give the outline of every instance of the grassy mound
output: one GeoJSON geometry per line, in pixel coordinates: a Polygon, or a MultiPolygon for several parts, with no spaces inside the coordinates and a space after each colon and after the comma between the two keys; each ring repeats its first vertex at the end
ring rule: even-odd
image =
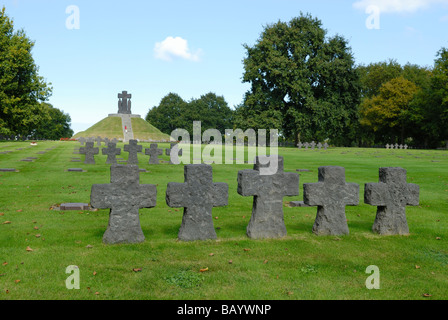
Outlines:
{"type": "MultiPolygon", "coordinates": [[[[82,137],[99,137],[113,139],[112,138],[123,139],[122,123],[121,118],[117,117],[107,117],[86,130],[78,133],[72,138],[76,139],[82,137]]],[[[134,134],[134,139],[137,139],[143,141],[151,140],[156,141],[169,141],[170,138],[169,135],[163,133],[142,118],[131,118],[134,134]]]]}

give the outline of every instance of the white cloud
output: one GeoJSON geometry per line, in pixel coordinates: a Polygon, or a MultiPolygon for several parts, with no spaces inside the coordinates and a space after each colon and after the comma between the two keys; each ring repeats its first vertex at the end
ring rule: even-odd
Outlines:
{"type": "Polygon", "coordinates": [[[187,40],[180,37],[173,37],[169,36],[164,41],[155,43],[154,53],[156,58],[167,61],[171,61],[175,58],[179,58],[192,61],[199,61],[201,50],[199,49],[194,52],[189,49],[187,40]]]}
{"type": "Polygon", "coordinates": [[[426,9],[432,5],[441,4],[448,4],[448,0],[361,0],[354,3],[353,6],[354,8],[362,10],[366,10],[370,6],[375,6],[379,8],[381,13],[413,13],[421,9],[426,9]]]}

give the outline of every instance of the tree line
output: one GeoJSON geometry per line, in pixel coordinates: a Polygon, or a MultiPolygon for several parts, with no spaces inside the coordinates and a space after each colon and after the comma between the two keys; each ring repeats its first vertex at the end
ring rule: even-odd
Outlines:
{"type": "Polygon", "coordinates": [[[291,141],[296,144],[300,141],[327,141],[334,145],[368,147],[393,143],[399,143],[417,147],[433,148],[448,146],[448,48],[440,48],[432,67],[421,66],[409,63],[403,66],[393,59],[387,61],[356,65],[354,56],[347,40],[342,35],[328,36],[320,20],[309,15],[302,14],[288,22],[280,21],[265,27],[255,45],[244,45],[245,49],[243,83],[250,83],[250,88],[245,94],[243,101],[230,110],[224,97],[211,93],[187,102],[175,93],[170,93],[162,99],[159,105],[150,109],[145,119],[169,135],[176,128],[187,129],[191,134],[192,120],[202,121],[202,130],[217,128],[223,133],[225,129],[278,129],[280,134],[280,140],[291,141]]]}
{"type": "Polygon", "coordinates": [[[39,75],[39,69],[34,60],[31,53],[35,43],[29,39],[23,30],[14,31],[13,21],[7,16],[4,6],[0,12],[0,136],[10,136],[33,139],[37,138],[54,140],[73,136],[73,131],[70,127],[71,117],[47,102],[52,93],[51,83],[47,84],[44,78],[39,75]]]}

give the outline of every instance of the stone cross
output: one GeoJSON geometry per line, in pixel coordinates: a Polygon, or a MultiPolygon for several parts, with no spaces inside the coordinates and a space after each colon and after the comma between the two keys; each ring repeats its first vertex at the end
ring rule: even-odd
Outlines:
{"type": "Polygon", "coordinates": [[[313,140],[310,144],[312,150],[314,150],[316,145],[316,144],[313,140]]]}
{"type": "Polygon", "coordinates": [[[158,145],[156,144],[151,144],[150,147],[145,149],[145,155],[149,155],[150,156],[149,160],[149,164],[159,164],[159,160],[158,156],[161,155],[163,155],[163,149],[158,149],[158,145]]]}
{"type": "Polygon", "coordinates": [[[317,145],[318,149],[321,150],[322,146],[323,146],[321,142],[320,141],[317,145]]]}
{"type": "Polygon", "coordinates": [[[99,149],[98,147],[94,147],[94,142],[86,142],[86,146],[79,149],[79,153],[81,154],[85,154],[85,159],[84,163],[87,164],[95,164],[94,154],[95,155],[99,154],[99,149]]]}
{"type": "Polygon", "coordinates": [[[390,145],[388,144],[386,144],[386,149],[389,149],[390,147],[390,145]]]}
{"type": "Polygon", "coordinates": [[[254,196],[253,200],[252,215],[247,230],[247,235],[251,238],[278,238],[286,236],[287,232],[284,222],[283,209],[283,197],[288,196],[295,196],[299,194],[299,174],[290,172],[284,172],[284,162],[283,157],[278,157],[278,168],[276,173],[272,175],[260,175],[260,168],[263,167],[269,157],[264,156],[262,157],[256,157],[256,162],[253,170],[242,170],[238,172],[238,193],[243,196],[254,196]]]}
{"type": "Polygon", "coordinates": [[[166,194],[166,202],[169,207],[184,207],[182,223],[178,234],[178,238],[183,241],[205,240],[217,238],[215,230],[213,226],[212,211],[212,207],[226,206],[228,203],[228,185],[225,183],[213,183],[212,166],[205,164],[192,164],[184,166],[184,171],[185,183],[180,183],[170,182],[167,187],[166,194]]]}
{"type": "Polygon", "coordinates": [[[128,243],[139,243],[145,240],[140,224],[139,217],[139,208],[151,208],[156,206],[157,189],[155,185],[147,184],[143,185],[139,184],[139,169],[137,165],[112,165],[110,184],[97,184],[92,186],[90,201],[92,208],[105,209],[110,208],[109,221],[107,229],[103,237],[103,242],[107,244],[128,243]]]}
{"type": "Polygon", "coordinates": [[[132,95],[127,93],[127,91],[124,91],[120,94],[118,94],[119,101],[118,102],[118,113],[123,114],[131,114],[131,101],[127,99],[131,99],[132,97],[132,95]]]}
{"type": "Polygon", "coordinates": [[[403,145],[401,143],[399,146],[400,149],[403,149],[403,145]]]}
{"type": "Polygon", "coordinates": [[[318,206],[317,214],[313,228],[313,233],[320,235],[343,235],[349,233],[345,212],[345,207],[348,205],[355,206],[359,204],[359,185],[355,183],[346,183],[345,178],[345,169],[342,167],[328,166],[318,168],[318,183],[306,183],[303,185],[304,191],[304,203],[311,206],[318,206]]]}
{"type": "Polygon", "coordinates": [[[408,145],[406,143],[404,146],[404,149],[408,150],[406,149],[408,149],[408,145]]]}
{"type": "Polygon", "coordinates": [[[83,145],[84,145],[86,141],[86,138],[82,137],[81,136],[78,140],[82,146],[83,145]]]}
{"type": "Polygon", "coordinates": [[[129,140],[129,144],[128,145],[124,145],[124,150],[125,152],[129,152],[128,161],[127,159],[127,164],[135,165],[138,164],[138,158],[137,153],[142,151],[143,147],[142,146],[137,144],[137,140],[129,140]]]}
{"type": "Polygon", "coordinates": [[[96,143],[97,141],[97,146],[101,146],[102,139],[100,138],[102,137],[97,136],[99,137],[95,138],[96,143]]]}
{"type": "Polygon", "coordinates": [[[300,141],[297,145],[298,148],[301,149],[303,145],[302,141],[301,143],[300,141]]]}
{"type": "Polygon", "coordinates": [[[115,164],[117,163],[116,156],[121,154],[121,150],[120,148],[116,148],[116,143],[110,143],[110,141],[107,145],[108,147],[102,149],[102,154],[107,156],[106,164],[115,164]]]}
{"type": "Polygon", "coordinates": [[[395,149],[398,149],[399,147],[398,143],[395,144],[395,149]]]}
{"type": "Polygon", "coordinates": [[[308,142],[305,142],[304,145],[306,151],[310,145],[308,142]]]}
{"type": "Polygon", "coordinates": [[[329,146],[327,142],[325,142],[323,146],[325,151],[326,149],[327,151],[327,149],[329,146]]]}
{"type": "Polygon", "coordinates": [[[409,234],[409,230],[405,213],[407,205],[416,206],[419,204],[419,185],[407,183],[407,173],[405,169],[401,168],[379,168],[379,183],[366,183],[364,192],[365,203],[378,207],[375,221],[373,225],[372,230],[377,233],[383,235],[404,235],[409,234]]]}

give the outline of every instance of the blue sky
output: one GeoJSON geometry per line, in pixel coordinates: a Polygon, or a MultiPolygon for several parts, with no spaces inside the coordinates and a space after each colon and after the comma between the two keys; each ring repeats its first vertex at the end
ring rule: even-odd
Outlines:
{"type": "Polygon", "coordinates": [[[132,94],[132,112],[144,117],[150,108],[157,105],[164,96],[171,92],[177,93],[186,101],[210,92],[223,96],[232,108],[240,103],[250,85],[242,83],[244,51],[243,44],[254,45],[266,25],[280,21],[288,21],[304,12],[319,18],[330,36],[338,34],[348,39],[357,64],[367,64],[392,58],[403,64],[410,63],[432,67],[438,49],[448,46],[448,0],[225,0],[166,0],[160,1],[124,0],[0,0],[0,7],[5,6],[7,15],[12,18],[16,29],[23,29],[35,43],[33,55],[42,75],[53,87],[53,94],[49,102],[72,117],[72,129],[76,132],[84,130],[117,110],[117,94],[125,89],[132,94]]]}

